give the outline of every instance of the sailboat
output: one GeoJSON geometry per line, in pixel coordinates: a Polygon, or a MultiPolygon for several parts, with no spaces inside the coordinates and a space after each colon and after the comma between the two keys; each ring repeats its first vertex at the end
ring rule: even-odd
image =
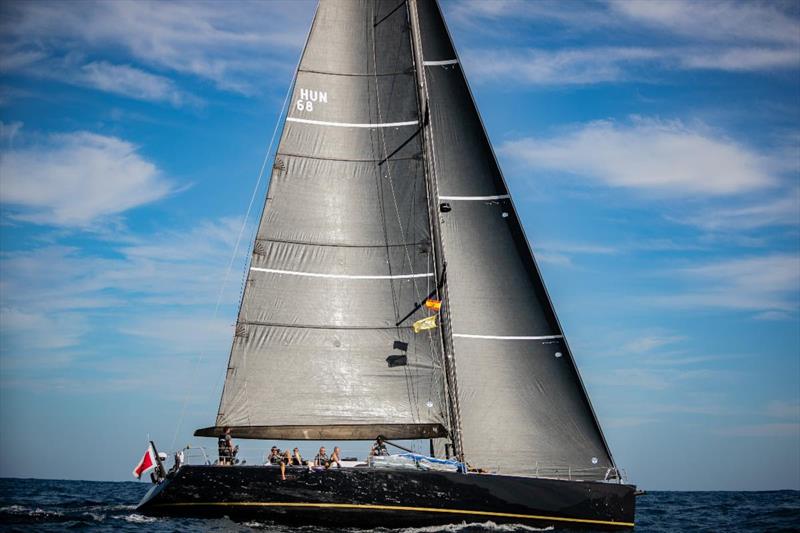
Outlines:
{"type": "Polygon", "coordinates": [[[157,515],[256,517],[285,523],[396,527],[484,521],[598,529],[626,529],[634,527],[635,487],[624,483],[591,405],[494,154],[437,0],[320,0],[296,73],[251,258],[215,425],[195,431],[197,437],[219,437],[227,428],[238,439],[323,440],[425,439],[430,442],[430,456],[399,466],[370,464],[354,468],[290,469],[284,481],[277,467],[256,465],[223,466],[179,464],[153,487],[139,505],[139,512],[157,515]],[[448,459],[461,467],[452,470],[424,467],[448,459]]]}

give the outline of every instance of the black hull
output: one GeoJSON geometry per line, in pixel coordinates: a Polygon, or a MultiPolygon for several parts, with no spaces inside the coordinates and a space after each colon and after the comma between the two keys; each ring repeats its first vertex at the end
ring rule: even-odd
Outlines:
{"type": "Polygon", "coordinates": [[[633,528],[636,488],[630,485],[493,475],[445,473],[406,469],[353,468],[311,472],[304,468],[287,469],[287,480],[281,481],[278,467],[250,466],[185,466],[149,491],[137,508],[139,512],[152,515],[215,517],[226,516],[239,520],[262,519],[280,523],[369,528],[376,527],[410,527],[467,522],[521,523],[528,525],[612,530],[633,528]]]}

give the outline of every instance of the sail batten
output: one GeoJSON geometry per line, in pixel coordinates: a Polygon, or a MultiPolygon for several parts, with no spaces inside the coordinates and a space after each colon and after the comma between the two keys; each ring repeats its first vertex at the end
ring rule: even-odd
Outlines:
{"type": "Polygon", "coordinates": [[[251,271],[300,276],[337,279],[358,280],[373,280],[380,279],[384,280],[393,279],[405,279],[431,277],[435,274],[431,272],[426,273],[386,275],[367,275],[335,274],[293,271],[285,270],[251,267],[251,271]]]}
{"type": "Polygon", "coordinates": [[[353,123],[337,122],[288,117],[286,121],[313,125],[339,127],[352,128],[367,128],[371,129],[380,128],[393,128],[407,126],[416,126],[420,123],[416,120],[385,123],[353,123]]]}

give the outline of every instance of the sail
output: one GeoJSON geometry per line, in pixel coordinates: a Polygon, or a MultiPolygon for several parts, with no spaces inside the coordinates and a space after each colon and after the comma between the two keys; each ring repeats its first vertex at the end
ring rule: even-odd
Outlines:
{"type": "Polygon", "coordinates": [[[450,204],[440,214],[443,256],[447,264],[447,291],[460,411],[461,439],[466,460],[475,466],[507,473],[535,474],[593,479],[605,477],[614,464],[563,335],[482,124],[436,0],[418,0],[417,4],[430,118],[431,150],[440,203],[450,204]]]}
{"type": "Polygon", "coordinates": [[[215,427],[198,430],[196,435],[215,435],[228,425],[235,436],[250,438],[307,439],[371,439],[382,433],[388,438],[432,438],[445,436],[447,404],[444,396],[440,344],[435,331],[414,334],[410,324],[429,315],[422,303],[438,284],[434,271],[415,79],[406,4],[397,0],[321,1],[300,63],[285,124],[274,163],[268,194],[255,241],[215,427]]]}

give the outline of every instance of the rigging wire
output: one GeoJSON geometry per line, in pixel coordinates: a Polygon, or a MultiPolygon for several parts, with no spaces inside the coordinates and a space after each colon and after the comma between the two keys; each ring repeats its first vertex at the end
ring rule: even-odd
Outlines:
{"type": "MultiPolygon", "coordinates": [[[[281,118],[286,110],[288,101],[295,84],[297,70],[296,68],[288,88],[277,118],[270,141],[260,168],[248,205],[244,219],[241,226],[217,296],[212,321],[216,320],[226,286],[242,240],[252,209],[263,179],[264,172],[269,161],[276,136],[281,123],[281,118]]],[[[190,388],[183,400],[182,406],[170,448],[174,449],[182,424],[189,399],[192,394],[191,386],[194,382],[200,365],[205,356],[205,349],[200,351],[193,367],[190,383],[190,388]]],[[[243,293],[244,285],[241,286],[240,293],[240,300],[243,293]]],[[[217,389],[219,385],[219,377],[213,389],[217,389]]]]}

